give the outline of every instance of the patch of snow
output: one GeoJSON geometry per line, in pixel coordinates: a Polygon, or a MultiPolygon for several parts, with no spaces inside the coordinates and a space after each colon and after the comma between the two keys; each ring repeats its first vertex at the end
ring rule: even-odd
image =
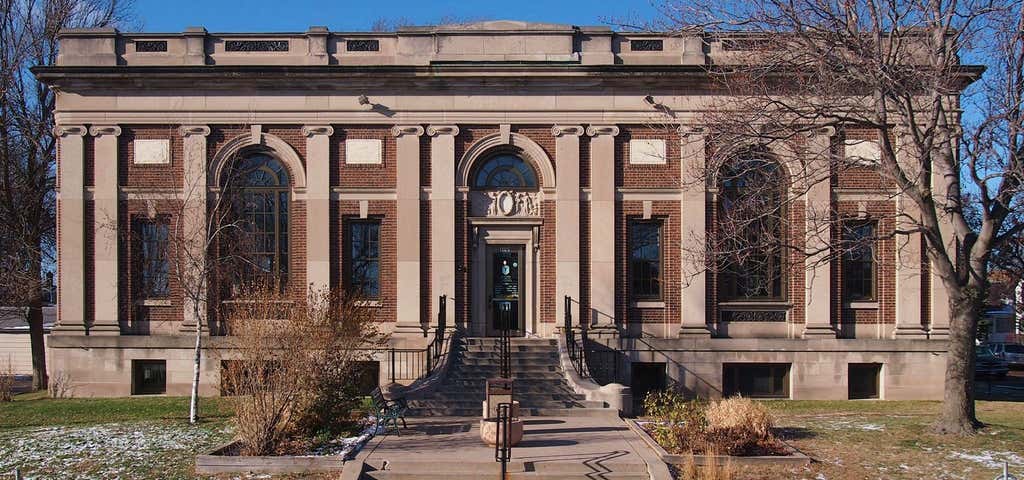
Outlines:
{"type": "Polygon", "coordinates": [[[314,450],[311,454],[314,456],[338,455],[347,460],[353,458],[371,438],[378,433],[378,428],[376,422],[372,422],[366,426],[358,436],[352,437],[345,437],[332,440],[314,450]]]}
{"type": "Polygon", "coordinates": [[[227,432],[180,424],[152,423],[134,423],[130,424],[106,424],[84,427],[67,426],[19,429],[0,433],[0,472],[11,472],[17,467],[26,473],[26,477],[92,479],[134,478],[140,469],[148,469],[156,465],[165,464],[173,458],[187,464],[198,449],[209,448],[228,437],[227,432]]]}
{"type": "Polygon", "coordinates": [[[974,454],[963,452],[953,452],[949,454],[950,458],[960,459],[976,463],[991,469],[1002,468],[1004,460],[1012,467],[1024,467],[1024,457],[1018,454],[1011,452],[997,452],[986,450],[974,454]]]}

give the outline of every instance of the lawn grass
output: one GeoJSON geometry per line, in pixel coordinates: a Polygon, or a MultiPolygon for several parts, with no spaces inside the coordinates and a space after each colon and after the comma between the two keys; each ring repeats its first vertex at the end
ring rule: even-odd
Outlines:
{"type": "MultiPolygon", "coordinates": [[[[187,421],[189,409],[189,397],[156,397],[48,399],[44,393],[37,392],[19,395],[11,402],[0,403],[0,430],[29,427],[87,425],[141,421],[166,420],[176,420],[187,421]]],[[[232,412],[230,401],[219,396],[200,399],[200,413],[204,422],[223,422],[231,416],[232,412]]]]}
{"type": "Polygon", "coordinates": [[[941,406],[940,402],[858,401],[766,401],[766,405],[772,410],[787,442],[815,460],[810,466],[797,468],[773,467],[735,467],[731,478],[735,480],[788,478],[823,478],[831,480],[947,478],[989,480],[1001,472],[1001,460],[1009,460],[1011,472],[1021,477],[1024,472],[1024,402],[978,402],[976,406],[979,419],[987,425],[974,436],[957,437],[932,434],[932,426],[941,406]]]}

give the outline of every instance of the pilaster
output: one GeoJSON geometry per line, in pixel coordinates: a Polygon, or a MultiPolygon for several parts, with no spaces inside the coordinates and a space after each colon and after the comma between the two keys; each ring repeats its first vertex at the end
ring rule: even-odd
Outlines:
{"type": "Polygon", "coordinates": [[[208,245],[207,206],[207,149],[206,138],[210,133],[210,128],[204,125],[188,125],[179,127],[179,133],[183,138],[183,197],[181,226],[182,246],[188,252],[181,263],[188,271],[184,272],[183,321],[180,330],[187,331],[193,330],[206,308],[205,302],[207,273],[206,258],[208,245]]]}
{"type": "Polygon", "coordinates": [[[84,136],[87,132],[86,127],[79,125],[59,125],[54,127],[54,135],[59,143],[58,172],[58,233],[57,238],[58,260],[58,324],[52,334],[84,335],[86,331],[84,315],[85,301],[84,287],[86,283],[85,272],[84,203],[84,136]]]}
{"type": "Polygon", "coordinates": [[[590,143],[591,165],[590,243],[591,247],[590,264],[590,297],[591,305],[590,320],[596,329],[613,329],[615,325],[615,254],[616,248],[615,223],[615,138],[619,133],[619,127],[612,125],[602,126],[592,125],[587,128],[586,133],[593,138],[590,143]]]}
{"type": "Polygon", "coordinates": [[[831,161],[831,143],[836,131],[832,126],[816,130],[809,136],[809,147],[808,170],[806,191],[805,220],[807,266],[805,270],[805,327],[803,333],[804,337],[836,337],[836,331],[832,324],[832,293],[831,238],[832,216],[830,171],[831,161]]]}
{"type": "Polygon", "coordinates": [[[696,126],[681,126],[679,130],[681,145],[681,179],[692,179],[684,182],[680,207],[681,229],[680,233],[682,242],[680,255],[683,280],[681,291],[681,322],[679,335],[686,337],[710,337],[710,331],[707,327],[706,300],[706,231],[705,218],[707,189],[705,176],[706,162],[706,145],[704,128],[696,126]]]}
{"type": "Polygon", "coordinates": [[[395,329],[396,333],[410,333],[422,331],[420,316],[420,195],[419,138],[425,131],[420,125],[393,126],[392,133],[396,138],[397,178],[396,186],[397,192],[396,212],[397,216],[397,323],[395,329]]]}
{"type": "Polygon", "coordinates": [[[89,335],[120,335],[119,323],[118,260],[118,138],[121,133],[121,128],[117,126],[92,126],[89,133],[94,137],[94,158],[93,173],[94,183],[93,206],[93,286],[94,319],[89,329],[89,335]]]}
{"type": "Polygon", "coordinates": [[[302,131],[306,139],[306,167],[307,175],[306,198],[306,227],[307,287],[311,290],[330,289],[331,260],[330,255],[330,201],[331,196],[330,175],[330,139],[334,132],[333,126],[325,125],[318,126],[303,126],[302,131]]]}
{"type": "Polygon", "coordinates": [[[455,276],[456,272],[455,253],[455,180],[456,176],[455,137],[460,133],[457,125],[430,125],[426,131],[431,138],[431,191],[430,196],[431,230],[431,281],[433,294],[430,300],[431,310],[430,321],[432,325],[436,325],[439,309],[437,298],[445,294],[450,302],[446,307],[446,326],[455,327],[455,302],[464,300],[455,298],[455,276]]]}
{"type": "MultiPolygon", "coordinates": [[[[560,326],[565,314],[564,296],[568,296],[578,305],[580,293],[580,137],[586,132],[582,126],[568,126],[556,125],[550,130],[555,137],[556,186],[557,190],[556,209],[556,321],[560,326]]],[[[573,320],[574,325],[580,324],[582,311],[573,320]]]]}

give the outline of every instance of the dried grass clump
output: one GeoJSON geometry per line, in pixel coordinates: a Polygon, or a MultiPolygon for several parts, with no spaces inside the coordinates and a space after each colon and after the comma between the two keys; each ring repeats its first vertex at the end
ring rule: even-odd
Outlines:
{"type": "Polygon", "coordinates": [[[0,402],[9,402],[13,400],[13,392],[15,381],[15,375],[11,358],[8,356],[5,363],[1,369],[0,367],[0,402]]]}
{"type": "Polygon", "coordinates": [[[247,287],[242,295],[238,295],[224,313],[228,347],[222,350],[227,367],[225,384],[236,397],[236,429],[241,455],[265,455],[299,453],[306,449],[318,438],[328,438],[351,427],[349,413],[361,402],[356,388],[360,362],[367,360],[382,341],[371,310],[358,307],[355,299],[323,292],[313,292],[304,300],[295,300],[272,288],[247,287]]]}
{"type": "Polygon", "coordinates": [[[774,419],[767,407],[748,398],[738,397],[733,397],[714,402],[708,405],[705,411],[705,417],[707,421],[709,432],[722,431],[742,431],[754,438],[770,438],[774,427],[774,419]]]}

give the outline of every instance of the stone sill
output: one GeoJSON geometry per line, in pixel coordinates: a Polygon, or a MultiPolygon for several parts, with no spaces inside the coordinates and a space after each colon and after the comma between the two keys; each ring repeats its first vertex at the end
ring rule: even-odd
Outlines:
{"type": "Polygon", "coordinates": [[[849,302],[843,302],[843,309],[864,310],[879,309],[880,307],[879,302],[875,301],[853,301],[849,302]]]}
{"type": "Polygon", "coordinates": [[[142,299],[137,302],[137,305],[141,306],[154,307],[169,307],[173,305],[171,299],[157,298],[150,299],[142,299]]]}
{"type": "Polygon", "coordinates": [[[646,309],[659,309],[667,307],[664,301],[636,301],[631,303],[631,308],[646,309]]]}

